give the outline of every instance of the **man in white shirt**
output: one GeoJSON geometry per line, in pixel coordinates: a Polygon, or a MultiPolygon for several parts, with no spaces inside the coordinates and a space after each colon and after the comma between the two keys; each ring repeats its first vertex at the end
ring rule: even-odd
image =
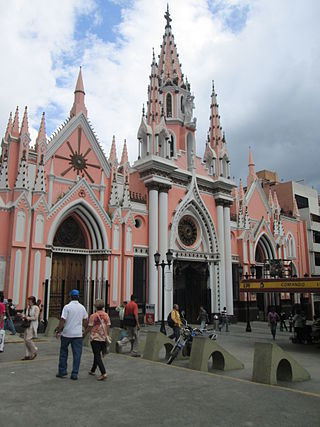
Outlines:
{"type": "Polygon", "coordinates": [[[55,331],[57,339],[61,335],[61,341],[58,372],[56,375],[57,378],[63,378],[67,376],[68,347],[71,345],[73,356],[73,369],[70,378],[73,380],[77,380],[82,352],[82,345],[83,327],[86,328],[88,321],[88,315],[84,306],[79,303],[79,291],[75,289],[70,292],[71,302],[64,306],[59,324],[55,331]]]}

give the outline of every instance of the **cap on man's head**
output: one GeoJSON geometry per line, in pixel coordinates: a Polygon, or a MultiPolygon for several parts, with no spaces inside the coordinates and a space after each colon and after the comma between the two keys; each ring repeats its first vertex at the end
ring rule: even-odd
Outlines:
{"type": "Polygon", "coordinates": [[[75,289],[74,289],[70,292],[70,296],[79,296],[79,290],[75,289]]]}

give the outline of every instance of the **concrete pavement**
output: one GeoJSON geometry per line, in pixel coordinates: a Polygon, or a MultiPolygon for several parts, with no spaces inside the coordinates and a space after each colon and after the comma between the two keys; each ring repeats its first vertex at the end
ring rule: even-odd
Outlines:
{"type": "MultiPolygon", "coordinates": [[[[219,334],[218,342],[245,364],[244,370],[206,374],[188,369],[185,361],[177,362],[170,366],[163,363],[156,363],[123,355],[110,354],[105,357],[108,375],[107,381],[99,382],[87,374],[92,362],[92,355],[89,348],[84,348],[80,373],[78,381],[72,381],[68,378],[56,379],[59,345],[55,338],[38,341],[39,355],[35,360],[23,362],[19,360],[24,354],[24,344],[18,339],[9,338],[16,343],[7,343],[4,353],[0,355],[0,381],[1,393],[0,418],[6,427],[27,425],[32,427],[53,426],[92,426],[100,424],[118,426],[165,426],[173,423],[188,426],[297,426],[318,426],[320,414],[320,389],[319,348],[291,344],[286,333],[278,333],[277,343],[286,350],[310,372],[312,379],[304,383],[286,384],[279,386],[268,386],[251,382],[254,341],[271,341],[271,336],[265,324],[254,322],[252,334],[245,333],[245,324],[231,325],[231,332],[219,334]]],[[[143,342],[148,328],[142,328],[141,341],[143,342]]]]}

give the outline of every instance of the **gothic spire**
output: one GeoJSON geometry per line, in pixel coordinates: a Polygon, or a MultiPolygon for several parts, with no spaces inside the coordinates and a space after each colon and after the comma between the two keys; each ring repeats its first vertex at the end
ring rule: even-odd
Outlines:
{"type": "Polygon", "coordinates": [[[109,158],[109,162],[118,164],[116,149],[115,137],[113,134],[112,142],[110,150],[109,158]]]}
{"type": "Polygon", "coordinates": [[[19,137],[19,112],[18,105],[16,109],[16,110],[12,127],[12,136],[17,137],[19,137]]]}
{"type": "Polygon", "coordinates": [[[21,126],[20,134],[21,136],[25,134],[29,135],[28,122],[28,118],[27,107],[26,105],[24,112],[23,118],[21,126]]]}
{"type": "Polygon", "coordinates": [[[12,112],[10,112],[9,118],[5,134],[5,141],[7,141],[10,133],[11,133],[12,125],[12,112]]]}
{"type": "Polygon", "coordinates": [[[214,81],[212,81],[211,106],[210,104],[210,116],[209,139],[210,145],[213,150],[216,146],[220,147],[223,143],[222,138],[222,128],[220,122],[220,117],[218,109],[219,106],[217,102],[217,95],[215,91],[214,85],[214,81]]]}
{"type": "Polygon", "coordinates": [[[84,100],[85,96],[84,87],[83,83],[81,67],[80,68],[74,94],[74,102],[72,108],[70,112],[70,118],[75,117],[78,113],[82,112],[87,118],[87,111],[84,100]]]}
{"type": "Polygon", "coordinates": [[[256,180],[257,176],[255,170],[255,162],[254,164],[253,157],[251,147],[249,147],[249,159],[248,166],[249,170],[247,180],[247,188],[256,180]]]}
{"type": "Polygon", "coordinates": [[[154,50],[153,51],[153,57],[151,66],[150,83],[148,87],[148,91],[147,114],[147,121],[148,125],[152,126],[152,123],[158,124],[160,120],[161,113],[160,109],[159,92],[159,81],[158,66],[155,59],[154,50]]]}
{"type": "Polygon", "coordinates": [[[127,149],[126,140],[124,140],[124,142],[122,154],[120,164],[120,166],[124,166],[125,165],[129,162],[128,159],[128,153],[127,149]]]}
{"type": "Polygon", "coordinates": [[[167,10],[164,16],[166,20],[165,33],[163,37],[163,44],[161,45],[161,49],[159,63],[159,75],[163,83],[168,79],[175,81],[179,87],[183,82],[183,75],[181,69],[181,65],[179,61],[179,55],[178,55],[171,28],[171,20],[169,11],[169,7],[167,4],[167,10]]]}

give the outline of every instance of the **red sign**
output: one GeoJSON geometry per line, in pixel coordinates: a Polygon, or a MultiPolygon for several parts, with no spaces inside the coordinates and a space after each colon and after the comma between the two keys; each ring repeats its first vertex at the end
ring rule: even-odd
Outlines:
{"type": "Polygon", "coordinates": [[[155,305],[153,304],[146,304],[145,319],[145,323],[149,325],[153,325],[155,320],[155,305]]]}

